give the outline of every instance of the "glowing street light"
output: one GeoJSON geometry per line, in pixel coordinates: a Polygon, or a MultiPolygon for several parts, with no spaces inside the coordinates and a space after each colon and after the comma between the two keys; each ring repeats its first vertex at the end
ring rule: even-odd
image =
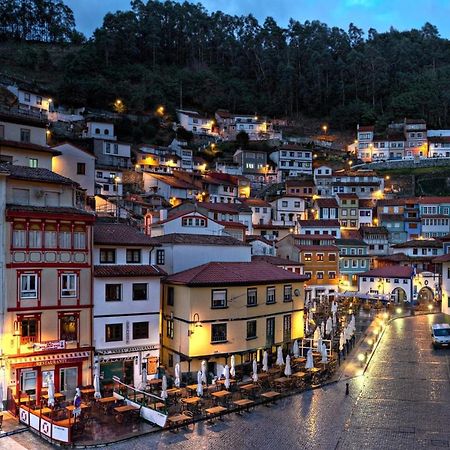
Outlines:
{"type": "Polygon", "coordinates": [[[156,110],[156,112],[159,116],[163,116],[165,112],[165,110],[164,106],[160,105],[156,110]]]}
{"type": "Polygon", "coordinates": [[[326,135],[328,128],[328,127],[325,123],[322,127],[322,129],[326,135]]]}

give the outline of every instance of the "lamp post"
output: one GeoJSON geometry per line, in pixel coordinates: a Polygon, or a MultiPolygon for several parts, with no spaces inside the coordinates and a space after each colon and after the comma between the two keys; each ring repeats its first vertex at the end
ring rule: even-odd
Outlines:
{"type": "Polygon", "coordinates": [[[119,209],[119,183],[122,181],[120,177],[119,176],[115,176],[114,178],[114,182],[116,194],[116,222],[119,223],[120,212],[119,209]]]}
{"type": "Polygon", "coordinates": [[[188,335],[189,337],[194,334],[196,328],[202,328],[202,324],[201,324],[199,315],[198,313],[194,313],[192,317],[192,321],[191,324],[193,324],[193,329],[189,329],[188,331],[188,335]]]}

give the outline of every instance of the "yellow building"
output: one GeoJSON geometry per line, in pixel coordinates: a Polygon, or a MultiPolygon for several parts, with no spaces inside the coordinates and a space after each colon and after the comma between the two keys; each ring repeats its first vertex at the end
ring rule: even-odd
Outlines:
{"type": "Polygon", "coordinates": [[[230,364],[230,356],[235,355],[236,366],[252,362],[253,358],[260,360],[264,349],[274,353],[278,345],[289,346],[294,339],[302,338],[304,334],[303,310],[304,306],[303,284],[306,279],[305,275],[295,274],[263,261],[253,262],[212,262],[169,276],[165,281],[163,300],[162,363],[171,374],[176,363],[180,363],[182,373],[199,371],[202,360],[208,360],[208,371],[220,375],[225,364],[230,364]]]}

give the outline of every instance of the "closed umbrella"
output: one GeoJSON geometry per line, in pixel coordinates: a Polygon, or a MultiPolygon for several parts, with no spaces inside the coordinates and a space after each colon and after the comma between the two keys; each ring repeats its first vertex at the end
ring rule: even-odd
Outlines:
{"type": "Polygon", "coordinates": [[[310,369],[314,368],[314,362],[313,358],[312,349],[309,349],[307,353],[307,360],[305,365],[305,369],[310,369]]]}
{"type": "Polygon", "coordinates": [[[285,376],[289,377],[290,376],[292,375],[291,364],[290,362],[291,360],[289,355],[287,355],[286,360],[286,364],[284,372],[285,376]]]}
{"type": "Polygon", "coordinates": [[[331,317],[328,317],[327,321],[326,322],[326,335],[331,335],[333,326],[331,317]]]}
{"type": "Polygon", "coordinates": [[[224,382],[224,387],[227,389],[229,389],[230,385],[230,369],[228,365],[225,365],[224,372],[225,381],[224,382]]]}
{"type": "Polygon", "coordinates": [[[257,382],[258,380],[257,366],[257,362],[255,358],[253,361],[253,368],[252,366],[253,371],[252,378],[254,382],[257,382]]]}
{"type": "Polygon", "coordinates": [[[267,372],[268,370],[268,355],[267,351],[264,351],[263,355],[262,370],[263,372],[267,372]]]}
{"type": "Polygon", "coordinates": [[[282,349],[280,345],[277,350],[277,354],[276,365],[278,365],[280,366],[284,364],[282,349]]]}
{"type": "Polygon", "coordinates": [[[338,307],[337,303],[334,301],[333,301],[331,306],[331,310],[333,313],[337,313],[338,307]]]}
{"type": "Polygon", "coordinates": [[[325,333],[325,325],[324,321],[322,321],[320,327],[321,338],[322,337],[324,337],[325,333]]]}
{"type": "Polygon", "coordinates": [[[175,368],[175,381],[174,383],[177,388],[179,388],[181,383],[180,382],[180,367],[179,363],[176,363],[175,368]]]}
{"type": "Polygon", "coordinates": [[[321,363],[327,363],[328,361],[327,348],[324,342],[322,345],[321,351],[322,357],[321,363]]]}
{"type": "Polygon", "coordinates": [[[207,363],[204,359],[201,364],[201,378],[203,383],[207,384],[207,363]]]}
{"type": "Polygon", "coordinates": [[[333,328],[336,328],[337,321],[336,316],[336,312],[333,311],[332,314],[332,324],[333,328]]]}
{"type": "Polygon", "coordinates": [[[346,339],[345,338],[344,332],[342,331],[340,335],[339,344],[339,350],[342,351],[344,347],[346,339]]]}
{"type": "Polygon", "coordinates": [[[234,378],[236,374],[235,369],[235,357],[233,354],[231,357],[231,361],[230,376],[234,378]]]}
{"type": "Polygon", "coordinates": [[[352,331],[352,335],[355,330],[356,332],[356,323],[354,315],[352,313],[351,317],[350,324],[352,331]]]}
{"type": "Polygon", "coordinates": [[[318,327],[317,326],[314,332],[313,339],[313,340],[316,344],[317,342],[320,338],[321,337],[320,332],[320,328],[318,327]]]}
{"type": "Polygon", "coordinates": [[[321,352],[322,340],[322,338],[320,337],[317,342],[316,345],[317,351],[320,352],[321,352]]]}
{"type": "Polygon", "coordinates": [[[144,390],[146,389],[147,385],[147,371],[145,367],[144,369],[143,367],[142,372],[141,389],[144,390]]]}
{"type": "Polygon", "coordinates": [[[95,392],[94,394],[94,398],[98,399],[101,398],[100,386],[100,382],[99,365],[97,364],[95,365],[94,374],[94,388],[95,392]]]}
{"type": "Polygon", "coordinates": [[[3,384],[4,383],[0,382],[0,411],[3,411],[3,384]]]}
{"type": "Polygon", "coordinates": [[[306,316],[305,327],[305,334],[308,335],[309,335],[310,331],[309,315],[306,316]]]}
{"type": "Polygon", "coordinates": [[[299,345],[297,340],[295,340],[293,346],[293,354],[295,358],[298,358],[299,356],[299,345]]]}
{"type": "Polygon", "coordinates": [[[162,380],[161,394],[161,398],[164,400],[166,400],[168,396],[167,389],[167,380],[166,375],[163,375],[162,380]]]}
{"type": "Polygon", "coordinates": [[[47,377],[48,397],[48,403],[47,401],[48,406],[54,406],[55,402],[55,387],[51,374],[49,373],[47,377]]]}
{"type": "Polygon", "coordinates": [[[202,375],[202,371],[199,370],[197,376],[197,395],[201,397],[202,395],[203,397],[203,392],[202,375]]]}

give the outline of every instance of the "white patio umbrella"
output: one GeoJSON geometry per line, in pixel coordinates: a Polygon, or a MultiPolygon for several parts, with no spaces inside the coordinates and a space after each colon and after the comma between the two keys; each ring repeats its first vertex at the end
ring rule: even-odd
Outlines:
{"type": "Polygon", "coordinates": [[[201,364],[201,378],[203,383],[207,384],[207,363],[204,359],[201,364]]]}
{"type": "Polygon", "coordinates": [[[322,344],[322,338],[319,338],[319,339],[316,344],[317,345],[316,347],[318,352],[321,352],[322,344]]]}
{"type": "Polygon", "coordinates": [[[331,307],[331,312],[336,313],[337,313],[338,307],[337,302],[333,301],[331,307]]]}
{"type": "Polygon", "coordinates": [[[177,388],[179,388],[181,383],[180,382],[180,367],[179,363],[176,363],[175,368],[175,381],[174,383],[177,388]]]}
{"type": "Polygon", "coordinates": [[[336,317],[336,313],[334,310],[332,313],[332,324],[333,328],[336,328],[337,321],[336,317]]]}
{"type": "Polygon", "coordinates": [[[0,411],[3,411],[3,384],[4,383],[0,382],[0,411]]]}
{"type": "Polygon", "coordinates": [[[262,371],[265,372],[269,371],[268,370],[268,354],[266,350],[263,353],[262,367],[262,371]]]}
{"type": "Polygon", "coordinates": [[[141,378],[142,376],[141,383],[141,389],[144,390],[146,389],[147,385],[147,371],[145,367],[142,371],[141,378]]]}
{"type": "Polygon", "coordinates": [[[355,330],[356,332],[356,323],[354,315],[352,313],[351,317],[350,324],[352,331],[352,335],[355,330]]]}
{"type": "Polygon", "coordinates": [[[203,396],[203,392],[202,375],[202,371],[199,370],[197,376],[197,394],[199,397],[203,396]]]}
{"type": "Polygon", "coordinates": [[[235,369],[235,357],[236,356],[232,355],[231,358],[230,376],[234,378],[236,374],[235,369]]]}
{"type": "Polygon", "coordinates": [[[228,365],[229,364],[226,364],[224,370],[224,375],[225,379],[224,384],[225,389],[229,389],[230,385],[230,369],[228,365]]]}
{"type": "Polygon", "coordinates": [[[161,395],[160,395],[163,400],[166,400],[168,396],[167,389],[167,380],[166,375],[163,375],[162,380],[161,395]]]}
{"type": "Polygon", "coordinates": [[[94,398],[98,399],[101,398],[100,385],[100,381],[99,366],[100,365],[96,364],[94,370],[94,388],[95,392],[94,394],[94,398]]]}
{"type": "Polygon", "coordinates": [[[320,332],[320,327],[317,326],[314,332],[313,339],[313,340],[316,344],[317,342],[320,338],[321,337],[320,332]]]}
{"type": "Polygon", "coordinates": [[[278,366],[284,365],[284,362],[282,350],[281,346],[280,345],[277,349],[277,354],[276,365],[280,365],[278,366]]]}
{"type": "Polygon", "coordinates": [[[47,403],[49,407],[52,406],[54,406],[55,402],[55,387],[51,374],[49,373],[47,377],[48,397],[48,401],[47,403]]]}
{"type": "Polygon", "coordinates": [[[340,335],[339,344],[339,350],[342,351],[344,347],[346,339],[345,338],[344,332],[342,331],[340,335]]]}
{"type": "Polygon", "coordinates": [[[307,336],[310,332],[310,326],[309,317],[310,316],[306,315],[305,328],[305,333],[307,336]]]}
{"type": "Polygon", "coordinates": [[[289,377],[290,376],[292,375],[291,364],[291,359],[289,355],[287,355],[286,360],[286,364],[284,372],[285,376],[289,377]]]}
{"type": "Polygon", "coordinates": [[[331,317],[328,317],[327,322],[326,320],[326,325],[325,330],[327,335],[330,335],[332,332],[332,328],[333,326],[331,317]]]}
{"type": "Polygon", "coordinates": [[[321,352],[322,356],[321,363],[327,363],[328,361],[327,348],[324,342],[322,345],[321,352]]]}
{"type": "Polygon", "coordinates": [[[297,358],[299,357],[299,345],[297,340],[295,340],[293,346],[292,350],[293,352],[294,357],[297,358]]]}
{"type": "Polygon", "coordinates": [[[326,322],[322,321],[320,327],[321,338],[322,337],[324,337],[325,333],[325,323],[326,322]]]}
{"type": "Polygon", "coordinates": [[[257,382],[258,380],[257,366],[257,362],[256,359],[253,359],[253,365],[252,369],[253,371],[252,378],[254,382],[257,382]]]}
{"type": "Polygon", "coordinates": [[[312,369],[314,366],[314,362],[312,353],[312,349],[309,349],[307,353],[307,360],[305,365],[305,369],[312,369]]]}

